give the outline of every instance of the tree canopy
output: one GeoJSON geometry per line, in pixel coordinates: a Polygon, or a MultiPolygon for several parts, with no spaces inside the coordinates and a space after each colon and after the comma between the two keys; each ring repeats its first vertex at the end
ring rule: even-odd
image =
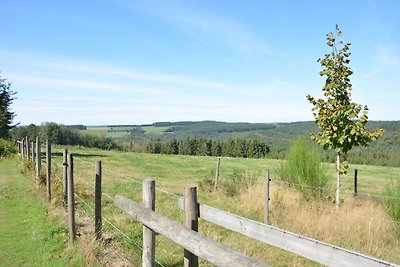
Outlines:
{"type": "Polygon", "coordinates": [[[8,79],[2,78],[0,75],[0,138],[6,138],[6,139],[10,137],[9,130],[16,126],[12,124],[13,118],[15,117],[15,113],[11,111],[11,105],[13,101],[16,98],[12,97],[17,93],[11,90],[11,83],[6,80],[8,79]]]}
{"type": "Polygon", "coordinates": [[[368,107],[353,102],[351,98],[352,85],[349,78],[353,73],[349,66],[350,60],[350,43],[345,44],[337,39],[342,33],[336,24],[336,33],[327,33],[327,45],[331,48],[331,52],[326,54],[324,58],[317,59],[323,68],[320,72],[320,76],[326,76],[325,84],[322,90],[326,99],[316,99],[308,94],[307,100],[314,106],[312,109],[315,121],[319,127],[319,132],[316,134],[311,133],[311,138],[326,149],[334,149],[338,155],[343,157],[344,160],[340,170],[342,173],[347,171],[347,153],[355,146],[368,146],[369,142],[376,139],[383,134],[383,129],[367,130],[365,126],[368,120],[368,107]]]}

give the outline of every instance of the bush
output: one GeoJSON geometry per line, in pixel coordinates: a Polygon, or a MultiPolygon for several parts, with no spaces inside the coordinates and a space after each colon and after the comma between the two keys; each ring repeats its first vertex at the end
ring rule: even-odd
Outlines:
{"type": "Polygon", "coordinates": [[[304,138],[299,138],[293,144],[289,151],[285,161],[277,168],[276,172],[278,177],[283,181],[296,188],[306,200],[310,200],[313,197],[321,197],[323,192],[323,187],[327,184],[328,180],[326,169],[322,167],[320,156],[316,150],[310,147],[304,138]]]}
{"type": "Polygon", "coordinates": [[[388,212],[391,217],[396,221],[400,221],[400,180],[391,180],[391,183],[385,188],[384,193],[386,197],[385,200],[385,205],[388,212]]]}
{"type": "Polygon", "coordinates": [[[0,158],[8,157],[16,153],[16,148],[13,142],[4,139],[0,139],[0,158]]]}

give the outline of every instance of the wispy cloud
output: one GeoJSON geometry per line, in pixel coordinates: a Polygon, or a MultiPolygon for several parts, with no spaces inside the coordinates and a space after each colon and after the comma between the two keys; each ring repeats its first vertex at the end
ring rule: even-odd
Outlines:
{"type": "Polygon", "coordinates": [[[296,119],[293,114],[300,115],[299,111],[289,115],[288,105],[294,110],[308,110],[308,106],[299,108],[307,102],[297,103],[299,98],[304,99],[301,85],[286,81],[277,79],[265,84],[230,84],[217,81],[203,80],[177,74],[161,73],[156,73],[120,67],[102,62],[91,62],[46,55],[39,55],[0,50],[0,57],[7,67],[7,77],[15,84],[18,91],[18,99],[15,103],[15,108],[18,112],[17,121],[22,118],[22,123],[40,123],[41,117],[48,121],[54,121],[66,123],[88,123],[93,124],[116,123],[143,123],[164,120],[201,120],[210,119],[230,121],[247,121],[251,122],[276,120],[277,121],[296,119]]]}
{"type": "Polygon", "coordinates": [[[233,19],[224,14],[216,13],[204,8],[204,6],[192,6],[186,1],[175,1],[165,0],[157,1],[153,0],[137,1],[114,0],[113,2],[126,8],[144,13],[162,20],[174,26],[184,30],[186,34],[197,39],[202,39],[205,43],[212,39],[217,40],[240,52],[245,55],[270,54],[272,53],[271,49],[263,39],[257,36],[245,25],[239,21],[233,19]]]}

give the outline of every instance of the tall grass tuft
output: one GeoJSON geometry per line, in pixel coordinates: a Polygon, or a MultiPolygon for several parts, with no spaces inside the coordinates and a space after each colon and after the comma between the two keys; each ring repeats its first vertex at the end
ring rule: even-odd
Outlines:
{"type": "Polygon", "coordinates": [[[299,138],[293,144],[289,151],[285,161],[276,169],[277,176],[283,181],[296,188],[301,194],[304,199],[309,200],[314,197],[321,197],[323,193],[323,188],[328,182],[327,170],[321,165],[321,160],[320,156],[316,150],[310,147],[304,138],[299,138]]]}
{"type": "Polygon", "coordinates": [[[228,196],[237,196],[243,190],[247,190],[256,184],[257,181],[259,176],[258,174],[251,173],[239,168],[235,168],[232,175],[226,179],[222,180],[222,185],[225,191],[228,196]]]}
{"type": "Polygon", "coordinates": [[[385,200],[385,205],[389,215],[396,221],[400,221],[400,180],[391,180],[391,183],[385,188],[384,193],[386,197],[385,200]]]}

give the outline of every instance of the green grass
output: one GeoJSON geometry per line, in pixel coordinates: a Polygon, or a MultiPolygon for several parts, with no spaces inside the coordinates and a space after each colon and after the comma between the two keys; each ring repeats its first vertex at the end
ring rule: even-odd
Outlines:
{"type": "Polygon", "coordinates": [[[107,138],[119,138],[127,136],[131,135],[130,134],[130,132],[124,131],[118,132],[120,131],[111,131],[110,132],[111,128],[121,130],[130,130],[132,127],[106,127],[87,127],[87,129],[85,130],[81,130],[80,132],[85,134],[89,134],[101,137],[102,136],[106,137],[107,138]]]}
{"type": "MultiPolygon", "coordinates": [[[[103,136],[111,138],[119,138],[127,136],[131,135],[130,134],[130,130],[134,127],[127,127],[123,126],[117,127],[110,127],[106,126],[102,127],[99,126],[93,127],[88,126],[86,130],[82,130],[81,132],[90,134],[98,136],[103,136]],[[112,128],[115,131],[111,131],[112,128]]],[[[164,134],[166,129],[171,128],[168,126],[162,126],[158,127],[154,126],[142,126],[144,127],[140,127],[145,131],[145,134],[154,135],[160,135],[164,134]]]]}
{"type": "MultiPolygon", "coordinates": [[[[75,183],[80,184],[81,192],[86,194],[85,199],[93,204],[94,167],[97,160],[101,160],[103,168],[103,192],[112,198],[118,193],[141,203],[142,185],[131,178],[141,181],[150,178],[156,180],[156,187],[181,196],[185,187],[203,183],[205,179],[213,179],[215,174],[216,158],[212,157],[172,155],[146,154],[112,151],[74,147],[68,147],[69,152],[74,154],[74,173],[75,183]]],[[[200,232],[206,235],[258,259],[277,266],[313,266],[313,263],[302,258],[275,248],[258,243],[252,240],[202,221],[200,225],[200,232]]],[[[359,169],[359,192],[361,202],[364,194],[381,195],[386,184],[390,183],[392,178],[398,179],[400,175],[400,168],[356,165],[351,165],[350,171],[342,179],[342,197],[352,198],[354,168],[359,169]]],[[[237,197],[231,197],[222,190],[213,191],[208,188],[198,187],[198,195],[200,202],[257,220],[262,221],[262,190],[249,193],[249,199],[244,200],[237,197]],[[261,207],[257,210],[252,208],[253,203],[261,207]]],[[[274,170],[282,161],[269,159],[253,159],[227,158],[221,158],[220,178],[221,182],[234,180],[238,173],[255,176],[261,185],[264,178],[265,169],[269,169],[273,172],[271,186],[283,194],[283,201],[288,202],[293,197],[286,194],[276,178],[274,170]]],[[[123,231],[137,243],[141,245],[141,236],[142,226],[115,209],[113,201],[103,196],[103,215],[123,231]]],[[[182,249],[161,236],[157,236],[157,253],[156,257],[164,266],[182,266],[182,249]]],[[[180,223],[182,219],[182,212],[177,208],[175,196],[156,191],[156,211],[180,223]]],[[[387,248],[389,255],[372,252],[363,247],[352,247],[357,241],[349,241],[344,237],[333,236],[322,241],[324,241],[396,262],[400,262],[399,256],[393,252],[393,246],[387,248]]],[[[136,249],[132,242],[105,224],[115,235],[115,240],[127,251],[131,251],[131,262],[140,263],[140,250],[136,249]]],[[[288,214],[291,209],[297,210],[301,208],[302,203],[293,202],[289,208],[273,206],[272,217],[275,226],[281,226],[279,214],[288,214]]],[[[327,185],[328,193],[333,197],[335,193],[335,164],[324,164],[328,170],[329,180],[327,185]]],[[[55,146],[53,150],[55,154],[53,162],[53,168],[60,168],[62,159],[61,152],[64,147],[55,146]]],[[[370,221],[365,218],[365,225],[361,224],[362,229],[368,229],[370,221]]],[[[323,204],[334,209],[334,205],[329,203],[323,204]]],[[[298,229],[308,230],[307,225],[298,229]]],[[[274,200],[276,195],[272,194],[270,199],[274,200]]],[[[84,207],[79,203],[78,210],[84,207]]],[[[399,242],[394,235],[394,242],[399,242]]],[[[347,214],[342,218],[349,218],[347,214]]],[[[205,262],[201,266],[208,266],[205,262]]],[[[353,208],[357,211],[358,205],[353,208]]],[[[296,225],[301,222],[292,223],[296,225]]]]}
{"type": "Polygon", "coordinates": [[[64,224],[49,217],[47,207],[43,205],[41,197],[31,185],[32,180],[18,171],[14,161],[8,160],[1,160],[0,165],[0,253],[1,266],[96,266],[87,261],[77,246],[68,244],[68,232],[64,224]]]}
{"type": "Polygon", "coordinates": [[[148,134],[160,135],[166,132],[164,131],[171,127],[169,126],[143,126],[142,129],[148,134]]]}

